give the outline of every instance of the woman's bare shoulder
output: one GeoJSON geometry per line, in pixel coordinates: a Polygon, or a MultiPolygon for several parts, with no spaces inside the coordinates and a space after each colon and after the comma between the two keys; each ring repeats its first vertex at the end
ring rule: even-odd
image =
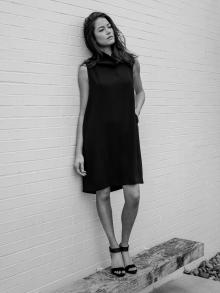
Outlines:
{"type": "Polygon", "coordinates": [[[134,58],[135,62],[134,64],[137,66],[140,66],[139,57],[138,56],[134,58]]]}
{"type": "Polygon", "coordinates": [[[87,78],[88,72],[87,71],[87,67],[85,63],[81,64],[80,64],[78,68],[78,74],[79,78],[83,79],[86,78],[87,78]]]}
{"type": "Polygon", "coordinates": [[[135,73],[140,72],[140,63],[138,57],[138,56],[134,58],[133,72],[135,73]]]}

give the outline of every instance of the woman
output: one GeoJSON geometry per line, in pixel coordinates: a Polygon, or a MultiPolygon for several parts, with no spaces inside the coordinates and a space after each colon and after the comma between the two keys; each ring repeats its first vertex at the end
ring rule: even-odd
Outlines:
{"type": "Polygon", "coordinates": [[[99,217],[109,242],[109,249],[111,253],[111,273],[119,277],[125,276],[125,272],[133,274],[137,273],[137,268],[130,258],[128,249],[129,238],[138,210],[140,196],[139,183],[143,183],[142,165],[139,141],[138,116],[145,100],[145,95],[140,76],[140,65],[136,55],[129,53],[125,45],[124,37],[112,20],[107,14],[100,12],[93,12],[84,20],[84,33],[85,43],[92,55],[79,66],[78,77],[80,96],[80,111],[77,129],[77,140],[74,167],[83,180],[83,192],[96,194],[96,206],[99,217]],[[121,216],[122,226],[122,238],[119,245],[114,232],[110,196],[110,192],[123,188],[125,202],[121,216]]]}

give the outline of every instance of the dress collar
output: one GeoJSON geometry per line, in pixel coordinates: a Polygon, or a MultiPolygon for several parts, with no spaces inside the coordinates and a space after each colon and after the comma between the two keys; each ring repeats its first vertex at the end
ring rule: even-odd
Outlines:
{"type": "Polygon", "coordinates": [[[120,64],[120,61],[116,59],[113,55],[114,54],[110,55],[106,53],[104,51],[102,57],[101,55],[98,61],[96,62],[101,65],[103,64],[104,65],[114,66],[113,67],[117,65],[119,62],[120,64]]]}

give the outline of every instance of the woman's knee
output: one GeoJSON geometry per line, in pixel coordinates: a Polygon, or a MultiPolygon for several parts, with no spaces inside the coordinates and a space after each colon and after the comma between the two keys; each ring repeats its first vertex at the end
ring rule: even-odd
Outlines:
{"type": "Polygon", "coordinates": [[[99,190],[96,191],[96,198],[99,200],[109,200],[110,196],[110,187],[109,187],[99,190]]]}
{"type": "Polygon", "coordinates": [[[130,204],[134,206],[138,206],[140,199],[140,193],[139,186],[137,185],[132,185],[134,186],[130,185],[132,186],[127,185],[127,187],[126,185],[124,189],[125,201],[129,204],[130,204]]]}
{"type": "Polygon", "coordinates": [[[140,201],[140,196],[139,192],[135,193],[132,193],[129,198],[130,203],[134,206],[138,206],[140,201]]]}

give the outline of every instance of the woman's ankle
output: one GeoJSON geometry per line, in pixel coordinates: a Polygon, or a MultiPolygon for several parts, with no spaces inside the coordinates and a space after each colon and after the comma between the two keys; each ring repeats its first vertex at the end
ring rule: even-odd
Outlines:
{"type": "Polygon", "coordinates": [[[121,241],[120,244],[123,248],[124,247],[130,246],[129,245],[128,241],[123,242],[125,241],[121,241]]]}
{"type": "Polygon", "coordinates": [[[118,248],[119,246],[119,244],[117,242],[113,241],[114,242],[109,241],[109,246],[112,248],[118,248]]]}

